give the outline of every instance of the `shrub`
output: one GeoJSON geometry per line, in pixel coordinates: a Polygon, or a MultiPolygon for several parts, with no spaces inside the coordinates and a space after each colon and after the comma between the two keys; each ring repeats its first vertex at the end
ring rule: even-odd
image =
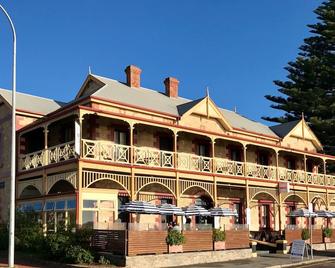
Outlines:
{"type": "Polygon", "coordinates": [[[85,263],[89,264],[93,263],[94,259],[94,257],[90,251],[85,249],[78,245],[71,245],[71,246],[67,248],[65,256],[67,261],[73,263],[80,264],[85,263]]]}
{"type": "Polygon", "coordinates": [[[214,242],[223,241],[225,241],[226,237],[226,234],[224,230],[217,229],[213,229],[213,231],[212,238],[214,242]]]}
{"type": "Polygon", "coordinates": [[[183,234],[180,231],[176,230],[170,230],[166,238],[166,243],[169,245],[181,245],[185,243],[185,238],[183,234]]]}
{"type": "Polygon", "coordinates": [[[329,238],[332,236],[333,230],[327,227],[323,230],[323,233],[324,237],[329,238]]]}
{"type": "Polygon", "coordinates": [[[91,244],[91,239],[93,234],[93,230],[91,229],[86,228],[76,229],[75,233],[69,233],[73,236],[74,242],[77,245],[79,245],[85,249],[89,249],[91,244]]]}
{"type": "Polygon", "coordinates": [[[310,233],[308,229],[302,229],[301,234],[302,241],[303,240],[308,240],[310,237],[310,233]]]}
{"type": "Polygon", "coordinates": [[[45,241],[45,248],[46,252],[49,256],[50,257],[54,259],[63,259],[67,250],[72,244],[73,240],[68,234],[64,233],[51,233],[46,236],[45,241]]]}
{"type": "Polygon", "coordinates": [[[104,265],[109,265],[110,264],[110,260],[103,256],[100,256],[99,260],[98,261],[99,264],[104,265]]]}
{"type": "Polygon", "coordinates": [[[8,248],[8,236],[9,234],[7,229],[6,226],[0,226],[0,250],[7,250],[8,248]]]}

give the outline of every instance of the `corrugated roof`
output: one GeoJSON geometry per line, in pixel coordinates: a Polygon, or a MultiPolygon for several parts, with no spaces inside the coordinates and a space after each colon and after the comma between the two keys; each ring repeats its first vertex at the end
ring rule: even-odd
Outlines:
{"type": "Polygon", "coordinates": [[[294,120],[289,122],[280,124],[273,126],[270,127],[272,131],[274,131],[278,136],[283,138],[284,137],[302,120],[294,120]]]}
{"type": "MultiPolygon", "coordinates": [[[[142,87],[138,88],[131,88],[121,82],[111,79],[95,75],[91,75],[105,84],[91,95],[116,101],[157,111],[170,114],[176,116],[181,116],[188,110],[201,101],[203,98],[196,100],[191,100],[180,97],[176,98],[171,98],[165,95],[164,93],[142,87]]],[[[224,117],[232,127],[269,136],[278,137],[270,127],[258,122],[251,120],[232,111],[224,109],[220,109],[224,117]]]]}
{"type": "MultiPolygon", "coordinates": [[[[42,114],[44,115],[54,111],[65,105],[65,103],[53,100],[53,99],[44,98],[27,94],[19,92],[17,92],[16,97],[16,107],[17,109],[33,113],[42,114]]],[[[12,90],[0,89],[0,94],[6,101],[9,105],[11,105],[12,97],[12,90]]]]}

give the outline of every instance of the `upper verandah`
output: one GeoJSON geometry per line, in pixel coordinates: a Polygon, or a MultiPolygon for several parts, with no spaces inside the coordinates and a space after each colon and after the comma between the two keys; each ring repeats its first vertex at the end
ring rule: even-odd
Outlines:
{"type": "Polygon", "coordinates": [[[177,126],[184,127],[192,126],[193,129],[197,129],[203,131],[207,129],[212,133],[233,135],[237,138],[247,138],[252,140],[269,142],[274,145],[288,147],[292,150],[307,151],[313,153],[319,152],[323,149],[320,143],[303,119],[295,124],[285,127],[286,131],[285,135],[278,131],[278,127],[269,127],[263,124],[251,120],[235,112],[220,108],[215,103],[208,95],[200,99],[193,101],[179,96],[178,91],[178,87],[179,81],[174,78],[168,78],[164,81],[165,87],[165,93],[141,87],[140,82],[140,78],[141,70],[135,66],[128,66],[126,69],[127,79],[126,83],[103,77],[91,74],[88,75],[74,100],[66,105],[59,108],[22,129],[25,132],[39,124],[44,124],[51,120],[57,118],[57,114],[79,105],[83,105],[91,107],[98,107],[102,111],[106,106],[116,104],[125,109],[134,109],[138,115],[151,113],[163,117],[169,117],[177,126]],[[102,100],[105,105],[92,105],[102,100]],[[300,143],[296,141],[300,139],[300,143]]]}

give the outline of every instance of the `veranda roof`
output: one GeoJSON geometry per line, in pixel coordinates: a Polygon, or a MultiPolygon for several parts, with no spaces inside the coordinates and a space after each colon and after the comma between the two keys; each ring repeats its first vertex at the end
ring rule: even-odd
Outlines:
{"type": "Polygon", "coordinates": [[[294,217],[304,217],[308,218],[317,217],[317,214],[313,212],[311,212],[307,209],[298,209],[294,211],[292,211],[289,215],[289,216],[294,217]]]}
{"type": "Polygon", "coordinates": [[[120,206],[119,210],[122,211],[131,213],[146,214],[159,214],[159,209],[154,205],[148,202],[142,201],[132,201],[120,206]]]}
{"type": "Polygon", "coordinates": [[[209,210],[211,216],[216,216],[223,217],[236,216],[237,218],[238,214],[237,211],[232,209],[228,208],[215,207],[210,209],[209,210]]]}
{"type": "Polygon", "coordinates": [[[199,206],[194,205],[190,205],[192,206],[184,207],[183,210],[186,216],[192,216],[196,215],[201,216],[210,216],[210,212],[204,208],[199,206]]]}
{"type": "Polygon", "coordinates": [[[326,218],[333,218],[335,217],[335,213],[330,211],[322,210],[318,211],[315,211],[315,212],[317,215],[317,217],[326,218]]]}
{"type": "Polygon", "coordinates": [[[174,215],[181,216],[185,215],[181,208],[174,206],[176,205],[168,204],[160,204],[162,205],[158,205],[159,213],[163,215],[174,215]]]}

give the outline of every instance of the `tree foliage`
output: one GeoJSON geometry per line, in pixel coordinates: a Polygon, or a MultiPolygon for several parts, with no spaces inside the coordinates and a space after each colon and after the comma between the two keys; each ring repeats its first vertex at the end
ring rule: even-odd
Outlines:
{"type": "Polygon", "coordinates": [[[298,55],[295,61],[289,62],[285,68],[288,72],[286,81],[275,80],[274,83],[278,88],[279,96],[267,95],[265,97],[272,102],[272,108],[284,111],[283,115],[279,117],[263,117],[263,119],[274,122],[282,123],[300,119],[303,112],[306,120],[311,123],[311,127],[323,145],[326,153],[335,154],[335,0],[328,0],[314,11],[317,16],[318,22],[308,26],[312,35],[305,39],[303,45],[300,47],[298,55]]]}

